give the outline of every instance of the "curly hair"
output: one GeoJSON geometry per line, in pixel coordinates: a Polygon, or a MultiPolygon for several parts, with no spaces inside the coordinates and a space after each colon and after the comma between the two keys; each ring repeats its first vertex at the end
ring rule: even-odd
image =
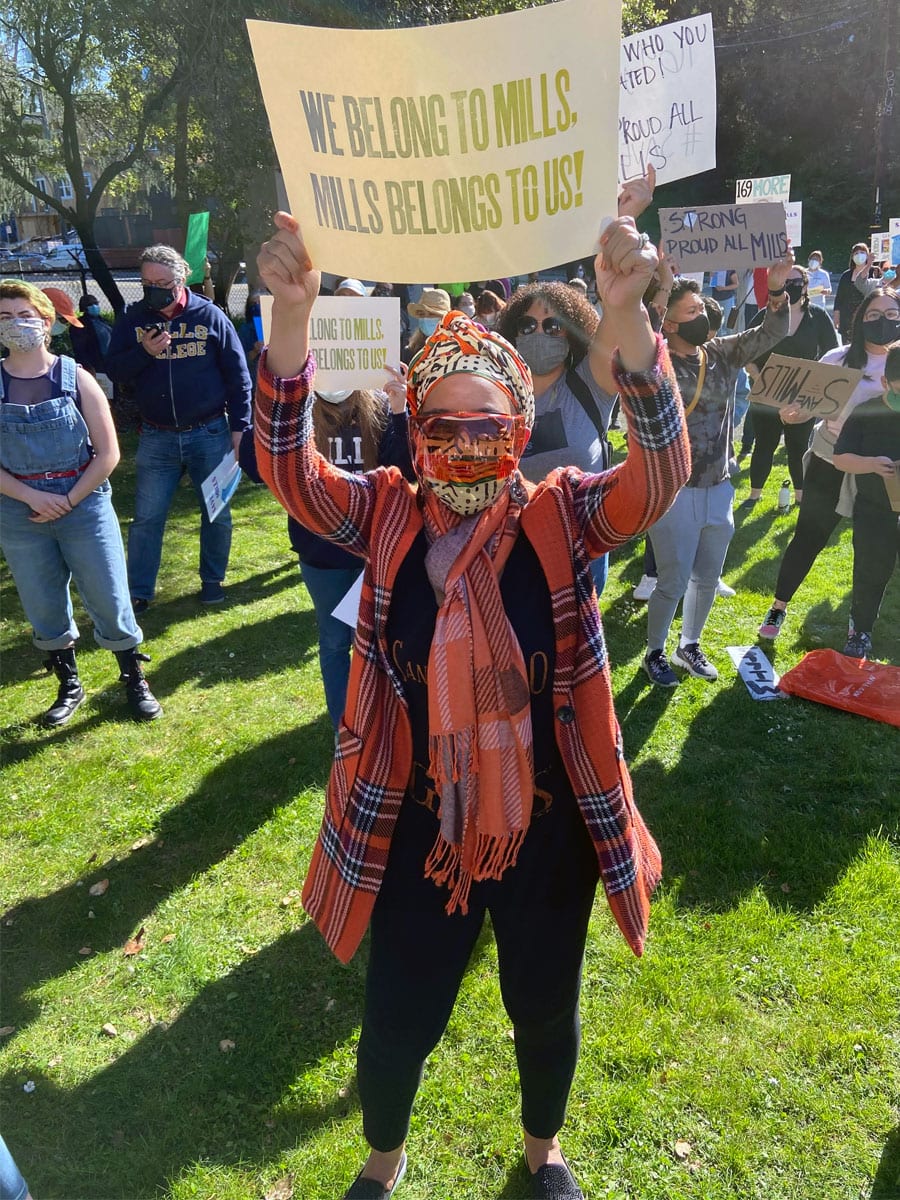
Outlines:
{"type": "Polygon", "coordinates": [[[599,317],[585,296],[564,282],[538,282],[519,287],[508,302],[498,321],[497,332],[515,347],[518,323],[535,301],[541,301],[561,320],[569,346],[571,365],[577,364],[586,354],[599,324],[599,317]]]}

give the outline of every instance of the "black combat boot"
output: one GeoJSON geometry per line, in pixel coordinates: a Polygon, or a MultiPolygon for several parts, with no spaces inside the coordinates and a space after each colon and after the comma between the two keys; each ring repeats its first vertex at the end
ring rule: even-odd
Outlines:
{"type": "Polygon", "coordinates": [[[120,681],[125,684],[128,703],[134,717],[139,720],[148,721],[162,716],[164,710],[152,694],[141,668],[141,663],[150,661],[149,656],[139,652],[135,647],[125,651],[114,652],[119,664],[120,672],[120,681]]]}
{"type": "Polygon", "coordinates": [[[53,728],[68,721],[85,698],[85,693],[79,679],[74,648],[69,648],[51,651],[44,665],[47,671],[55,673],[60,684],[56,700],[42,717],[42,724],[53,728]]]}

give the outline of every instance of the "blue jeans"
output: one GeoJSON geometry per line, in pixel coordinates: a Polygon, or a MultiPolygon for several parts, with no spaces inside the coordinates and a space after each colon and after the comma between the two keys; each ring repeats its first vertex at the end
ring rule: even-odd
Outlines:
{"type": "MultiPolygon", "coordinates": [[[[25,503],[0,495],[0,542],[15,582],[25,614],[33,629],[34,645],[46,651],[64,648],[80,636],[74,621],[69,585],[73,578],[94,627],[94,638],[101,647],[115,652],[130,649],[143,641],[142,632],[136,624],[129,595],[122,536],[112,503],[110,486],[107,481],[78,504],[73,511],[56,520],[37,524],[29,520],[30,509],[25,503]]],[[[44,480],[42,490],[67,491],[72,480],[44,480]]]]}
{"type": "Polygon", "coordinates": [[[600,556],[590,561],[590,568],[595,588],[598,598],[602,594],[608,575],[608,570],[609,558],[608,553],[600,556]]]}
{"type": "Polygon", "coordinates": [[[199,571],[201,582],[223,582],[231,547],[232,523],[230,507],[226,507],[214,522],[210,523],[202,497],[201,484],[233,446],[227,418],[223,415],[198,428],[182,433],[162,431],[148,426],[142,426],[136,458],[135,514],[128,535],[128,578],[132,598],[153,600],[161,558],[164,530],[169,510],[182,474],[187,470],[200,503],[201,515],[199,571]]]}
{"type": "Polygon", "coordinates": [[[350,655],[355,629],[330,614],[360,575],[362,568],[317,568],[301,562],[302,577],[313,602],[319,637],[319,661],[329,716],[336,730],[345,708],[350,665],[350,655]]]}
{"type": "Polygon", "coordinates": [[[0,1138],[0,1200],[23,1200],[29,1192],[26,1183],[18,1169],[1,1135],[0,1138]]]}

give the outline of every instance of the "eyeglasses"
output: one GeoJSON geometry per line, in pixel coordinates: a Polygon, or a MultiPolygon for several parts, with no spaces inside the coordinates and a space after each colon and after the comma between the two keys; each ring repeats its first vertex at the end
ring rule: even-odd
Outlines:
{"type": "MultiPolygon", "coordinates": [[[[561,322],[558,317],[548,316],[539,323],[543,332],[550,336],[565,336],[565,331],[561,322]]],[[[538,329],[538,322],[534,317],[524,316],[517,322],[517,334],[524,336],[532,334],[538,329]]]]}
{"type": "Polygon", "coordinates": [[[156,287],[171,290],[176,288],[180,285],[174,279],[166,282],[162,282],[155,280],[149,280],[142,277],[141,280],[142,286],[147,287],[156,287]]]}
{"type": "Polygon", "coordinates": [[[894,321],[900,320],[900,309],[895,308],[887,311],[879,311],[871,309],[866,312],[863,318],[863,323],[869,323],[877,321],[881,317],[885,317],[889,320],[894,321]]]}

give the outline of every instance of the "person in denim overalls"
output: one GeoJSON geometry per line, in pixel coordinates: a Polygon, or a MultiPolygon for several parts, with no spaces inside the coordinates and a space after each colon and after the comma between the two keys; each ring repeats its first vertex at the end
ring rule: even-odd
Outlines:
{"type": "Polygon", "coordinates": [[[119,459],[118,443],[107,402],[95,380],[69,358],[50,355],[46,339],[55,316],[52,302],[37,289],[21,281],[0,282],[0,344],[10,351],[0,366],[0,544],[11,571],[37,647],[49,653],[46,665],[60,679],[57,698],[42,720],[55,727],[67,721],[86,697],[77,673],[74,645],[77,635],[68,583],[73,578],[94,625],[95,640],[116,655],[132,715],[144,721],[161,716],[162,708],[151,694],[140,665],[150,659],[136,649],[144,639],[131,608],[123,544],[107,478],[119,459]]]}

